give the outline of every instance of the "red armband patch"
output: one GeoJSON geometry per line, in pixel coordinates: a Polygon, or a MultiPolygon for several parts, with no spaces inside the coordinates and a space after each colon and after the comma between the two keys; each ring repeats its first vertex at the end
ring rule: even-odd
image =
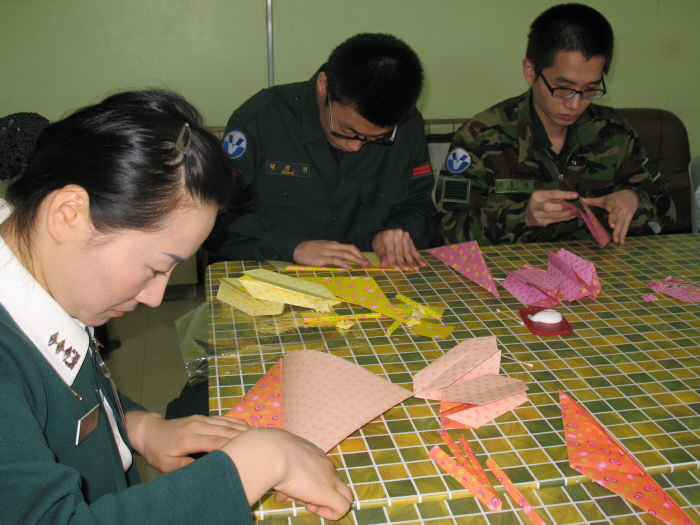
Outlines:
{"type": "Polygon", "coordinates": [[[421,165],[413,167],[412,171],[412,175],[413,177],[425,175],[430,174],[432,174],[432,170],[431,165],[430,163],[426,163],[421,165]]]}

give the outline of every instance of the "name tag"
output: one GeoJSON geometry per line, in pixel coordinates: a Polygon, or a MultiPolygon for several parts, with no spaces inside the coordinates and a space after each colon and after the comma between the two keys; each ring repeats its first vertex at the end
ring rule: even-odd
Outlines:
{"type": "Polygon", "coordinates": [[[97,428],[99,422],[100,408],[99,403],[77,422],[76,438],[75,445],[79,444],[90,434],[97,428]]]}
{"type": "Polygon", "coordinates": [[[311,167],[310,165],[295,163],[290,163],[271,161],[266,161],[266,166],[265,173],[269,174],[302,177],[309,178],[311,173],[311,167]]]}
{"type": "Polygon", "coordinates": [[[517,179],[500,179],[496,181],[496,193],[533,193],[534,189],[534,181],[521,180],[517,179]]]}

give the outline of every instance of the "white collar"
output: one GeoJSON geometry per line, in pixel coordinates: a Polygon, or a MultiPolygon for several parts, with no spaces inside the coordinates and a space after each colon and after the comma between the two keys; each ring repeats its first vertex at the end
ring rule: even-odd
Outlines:
{"type": "MultiPolygon", "coordinates": [[[[85,330],[85,325],[71,316],[60,306],[19,261],[2,237],[0,237],[0,302],[20,328],[54,369],[65,383],[70,386],[79,372],[89,347],[89,337],[85,330]]],[[[11,209],[4,200],[0,198],[0,224],[10,215],[11,209]]]]}

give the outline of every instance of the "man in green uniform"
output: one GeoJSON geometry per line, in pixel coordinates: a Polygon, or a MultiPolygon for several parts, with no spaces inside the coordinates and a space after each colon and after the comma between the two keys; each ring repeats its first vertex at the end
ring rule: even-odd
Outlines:
{"type": "Polygon", "coordinates": [[[576,218],[573,207],[585,202],[612,231],[613,241],[623,243],[628,234],[642,235],[660,232],[675,221],[675,209],[665,181],[647,157],[638,137],[626,120],[610,108],[590,104],[607,92],[603,76],[609,70],[613,49],[613,32],[607,20],[592,8],[578,4],[563,4],[547,9],[531,25],[522,72],[531,89],[523,95],[501,102],[470,120],[455,134],[438,186],[438,207],[441,217],[434,242],[439,245],[474,240],[483,245],[569,239],[591,239],[592,235],[582,219],[576,218]]]}
{"type": "Polygon", "coordinates": [[[228,123],[222,146],[231,159],[238,188],[234,203],[220,217],[205,247],[214,254],[233,259],[279,259],[310,266],[336,265],[348,268],[353,264],[364,267],[370,264],[360,251],[376,251],[383,265],[404,269],[425,265],[417,250],[428,247],[434,231],[436,210],[432,198],[434,183],[421,115],[414,107],[422,89],[423,75],[420,60],[409,46],[392,36],[381,34],[358,34],[335,48],[328,60],[309,81],[263,89],[235,111],[228,123]]]}

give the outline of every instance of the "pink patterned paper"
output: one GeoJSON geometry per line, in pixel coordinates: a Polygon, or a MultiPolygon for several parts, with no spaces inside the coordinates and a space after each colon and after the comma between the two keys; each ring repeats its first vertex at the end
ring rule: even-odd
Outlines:
{"type": "Polygon", "coordinates": [[[495,336],[476,338],[463,341],[422,370],[415,374],[413,378],[413,386],[415,397],[424,399],[441,400],[441,389],[450,385],[470,379],[485,374],[499,374],[501,352],[497,346],[497,341],[495,336]]]}
{"type": "Polygon", "coordinates": [[[521,380],[495,374],[486,374],[466,381],[457,383],[442,389],[442,400],[446,402],[454,402],[472,405],[484,405],[528,390],[526,383],[521,380]]]}
{"type": "Polygon", "coordinates": [[[548,252],[548,272],[560,280],[560,286],[559,291],[567,301],[573,301],[585,297],[589,292],[577,275],[574,269],[565,261],[553,252],[548,252]]]}
{"type": "Polygon", "coordinates": [[[611,235],[587,205],[581,201],[584,210],[579,209],[578,207],[571,203],[566,204],[575,212],[576,216],[580,218],[584,221],[600,248],[604,248],[612,239],[611,235]]]}
{"type": "Polygon", "coordinates": [[[326,453],[355,431],[390,408],[412,395],[409,390],[394,384],[364,368],[336,356],[322,352],[307,350],[299,350],[286,354],[284,358],[282,418],[284,422],[283,428],[314,443],[326,453]]]}
{"type": "Polygon", "coordinates": [[[511,273],[502,283],[503,287],[505,288],[525,305],[538,306],[547,308],[551,308],[560,303],[560,300],[555,296],[550,296],[543,292],[538,288],[522,281],[511,273]]]}
{"type": "Polygon", "coordinates": [[[545,270],[531,266],[524,266],[515,271],[510,272],[506,272],[524,282],[535,286],[544,293],[550,296],[555,296],[559,287],[560,282],[545,270]]]}
{"type": "Polygon", "coordinates": [[[700,287],[691,285],[679,285],[675,286],[668,286],[657,291],[665,294],[685,302],[700,302],[700,287]]]}
{"type": "Polygon", "coordinates": [[[577,275],[585,284],[591,293],[593,293],[592,298],[595,299],[601,289],[600,282],[595,269],[595,265],[589,261],[562,248],[556,254],[558,258],[562,260],[573,268],[574,271],[577,275]]]}
{"type": "Polygon", "coordinates": [[[440,408],[441,412],[441,418],[446,418],[471,428],[478,428],[484,424],[513,409],[527,401],[527,394],[522,392],[484,405],[466,405],[459,403],[450,403],[443,401],[440,408]]]}
{"type": "Polygon", "coordinates": [[[430,249],[426,251],[444,262],[449,266],[484,288],[498,298],[499,296],[497,289],[490,270],[486,265],[476,240],[458,244],[430,249]]]}

